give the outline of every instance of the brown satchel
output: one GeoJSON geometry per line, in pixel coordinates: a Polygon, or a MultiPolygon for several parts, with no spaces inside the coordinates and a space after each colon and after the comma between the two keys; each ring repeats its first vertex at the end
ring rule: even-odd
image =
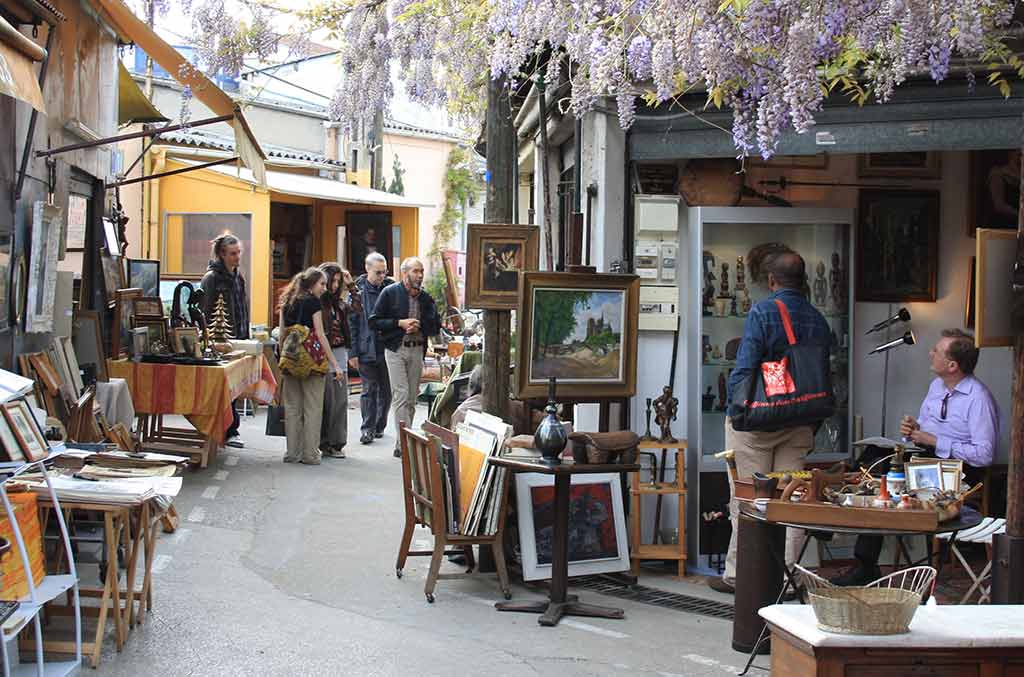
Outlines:
{"type": "Polygon", "coordinates": [[[618,462],[627,463],[635,463],[639,436],[631,431],[617,431],[613,432],[574,432],[568,436],[573,445],[573,454],[575,462],[585,462],[593,464],[602,464],[618,462]]]}

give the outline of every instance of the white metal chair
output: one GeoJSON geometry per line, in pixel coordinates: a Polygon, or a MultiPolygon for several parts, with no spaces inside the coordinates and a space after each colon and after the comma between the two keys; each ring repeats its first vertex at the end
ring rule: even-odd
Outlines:
{"type": "MultiPolygon", "coordinates": [[[[990,602],[990,585],[986,586],[985,582],[991,577],[992,555],[992,542],[994,536],[1005,533],[1006,529],[1006,520],[1002,518],[985,517],[978,526],[957,533],[949,548],[972,580],[972,584],[959,603],[964,605],[977,590],[979,594],[978,604],[990,602]],[[974,571],[958,547],[957,543],[980,543],[985,545],[987,556],[986,564],[978,574],[974,571]]],[[[936,539],[949,540],[952,534],[947,533],[937,535],[936,539]]]]}

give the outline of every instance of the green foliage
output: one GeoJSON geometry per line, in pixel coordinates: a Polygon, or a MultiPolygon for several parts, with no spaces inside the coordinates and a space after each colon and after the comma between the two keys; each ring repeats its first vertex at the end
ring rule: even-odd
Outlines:
{"type": "Polygon", "coordinates": [[[539,350],[539,355],[544,356],[547,347],[561,343],[574,332],[577,322],[575,311],[578,305],[582,310],[588,308],[590,296],[589,292],[557,291],[542,290],[536,293],[533,309],[534,334],[533,339],[534,344],[539,350]]]}
{"type": "Polygon", "coordinates": [[[586,346],[592,349],[611,348],[618,344],[620,335],[610,331],[604,331],[604,332],[590,336],[583,342],[586,346]]]}
{"type": "Polygon", "coordinates": [[[474,202],[478,193],[482,190],[483,186],[476,172],[471,153],[466,147],[455,147],[449,153],[444,180],[445,199],[440,219],[434,228],[434,237],[427,254],[434,263],[440,262],[441,252],[455,235],[460,224],[463,204],[474,202]]]}
{"type": "Polygon", "coordinates": [[[402,168],[397,154],[395,154],[393,161],[393,177],[391,182],[387,189],[388,192],[399,195],[404,195],[404,185],[403,178],[406,171],[402,168]]]}
{"type": "Polygon", "coordinates": [[[425,280],[423,288],[430,294],[438,308],[439,313],[443,313],[443,310],[446,306],[446,298],[445,294],[446,280],[443,269],[436,270],[425,280]]]}

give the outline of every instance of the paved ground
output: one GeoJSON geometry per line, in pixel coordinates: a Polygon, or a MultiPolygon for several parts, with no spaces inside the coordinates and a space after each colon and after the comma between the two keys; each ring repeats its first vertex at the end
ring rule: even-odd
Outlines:
{"type": "MultiPolygon", "coordinates": [[[[183,521],[176,535],[162,535],[157,547],[154,608],[120,655],[109,647],[96,674],[116,676],[165,675],[435,675],[476,674],[509,675],[733,675],[746,657],[730,650],[731,622],[583,593],[588,600],[625,607],[627,620],[572,619],[552,629],[538,627],[535,615],[500,614],[491,607],[500,597],[494,576],[440,582],[435,605],[426,604],[422,590],[427,558],[412,558],[401,581],[394,576],[394,562],[403,520],[398,460],[391,456],[392,438],[386,437],[371,446],[352,445],[347,460],[327,459],[318,467],[282,463],[284,439],[264,437],[262,416],[243,423],[246,449],[223,452],[208,470],[186,472],[184,489],[176,502],[183,521]]],[[[706,587],[646,575],[641,583],[714,598],[706,587]]],[[[514,600],[539,597],[520,585],[513,588],[514,600]]]]}

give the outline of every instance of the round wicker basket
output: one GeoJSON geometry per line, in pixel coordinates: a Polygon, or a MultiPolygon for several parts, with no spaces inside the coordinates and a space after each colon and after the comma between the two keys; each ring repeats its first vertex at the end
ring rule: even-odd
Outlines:
{"type": "Polygon", "coordinates": [[[807,598],[815,613],[819,629],[828,632],[842,634],[890,635],[906,633],[925,592],[933,583],[936,571],[930,567],[914,567],[891,574],[866,586],[846,587],[837,587],[813,573],[797,566],[807,592],[807,598]]]}

